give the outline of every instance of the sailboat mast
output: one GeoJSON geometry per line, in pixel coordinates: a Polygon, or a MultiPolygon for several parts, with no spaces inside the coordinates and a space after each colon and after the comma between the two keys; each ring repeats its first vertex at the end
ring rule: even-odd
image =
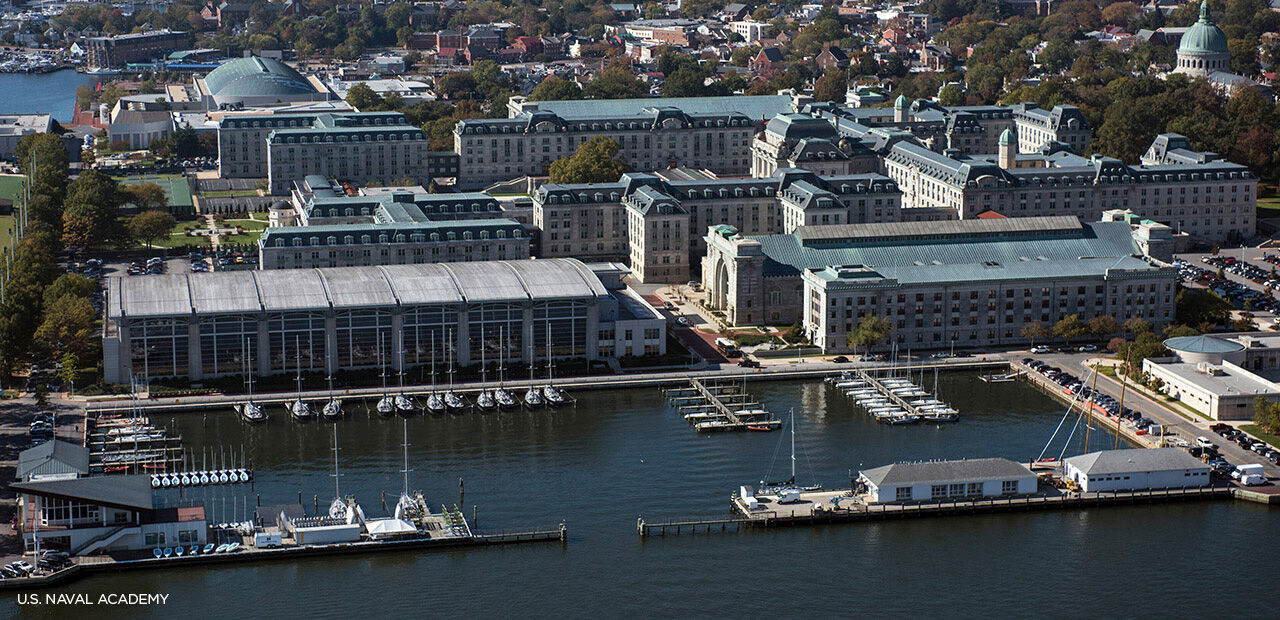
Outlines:
{"type": "Polygon", "coordinates": [[[340,498],[339,481],[338,449],[337,425],[333,425],[334,454],[334,469],[335,491],[335,498],[340,498]]]}
{"type": "Polygon", "coordinates": [[[403,422],[403,431],[404,435],[403,444],[403,494],[407,496],[408,488],[408,468],[407,445],[407,418],[402,418],[403,422]]]}
{"type": "Polygon", "coordinates": [[[1093,405],[1095,401],[1097,376],[1097,365],[1095,365],[1090,390],[1090,395],[1088,401],[1088,405],[1086,409],[1086,426],[1084,448],[1084,453],[1087,454],[1089,446],[1090,430],[1092,419],[1093,405]]]}
{"type": "Polygon", "coordinates": [[[796,473],[795,440],[795,415],[794,410],[792,410],[791,431],[791,479],[794,484],[796,473]]]}
{"type": "Polygon", "coordinates": [[[1126,354],[1125,363],[1118,375],[1122,385],[1116,418],[1116,436],[1114,449],[1118,450],[1120,441],[1121,429],[1121,420],[1123,416],[1125,395],[1126,395],[1127,381],[1126,373],[1129,367],[1132,347],[1126,354]]]}

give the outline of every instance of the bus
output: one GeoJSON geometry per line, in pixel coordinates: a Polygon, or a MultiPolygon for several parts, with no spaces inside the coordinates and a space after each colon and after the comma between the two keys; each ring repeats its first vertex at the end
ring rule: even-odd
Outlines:
{"type": "Polygon", "coordinates": [[[728,358],[740,357],[741,353],[737,348],[734,342],[729,339],[721,337],[716,339],[715,342],[716,349],[723,355],[728,358]]]}

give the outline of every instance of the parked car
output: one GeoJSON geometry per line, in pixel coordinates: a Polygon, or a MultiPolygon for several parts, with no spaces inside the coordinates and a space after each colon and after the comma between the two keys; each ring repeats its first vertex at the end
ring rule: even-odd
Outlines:
{"type": "Polygon", "coordinates": [[[1030,350],[1031,353],[1036,354],[1046,354],[1051,352],[1050,347],[1043,345],[1036,345],[1038,346],[1033,346],[1030,350]]]}
{"type": "Polygon", "coordinates": [[[745,358],[738,362],[738,366],[748,368],[760,368],[761,364],[757,361],[749,358],[745,358]]]}

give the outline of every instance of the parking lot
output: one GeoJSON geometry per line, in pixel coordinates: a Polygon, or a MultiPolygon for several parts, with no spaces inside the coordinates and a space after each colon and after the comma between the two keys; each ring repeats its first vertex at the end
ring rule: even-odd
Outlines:
{"type": "Polygon", "coordinates": [[[1187,254],[1176,257],[1172,263],[1179,269],[1181,279],[1188,285],[1207,288],[1230,302],[1237,310],[1266,313],[1272,315],[1280,315],[1280,275],[1272,272],[1280,268],[1280,253],[1250,248],[1223,251],[1216,255],[1187,254]]]}

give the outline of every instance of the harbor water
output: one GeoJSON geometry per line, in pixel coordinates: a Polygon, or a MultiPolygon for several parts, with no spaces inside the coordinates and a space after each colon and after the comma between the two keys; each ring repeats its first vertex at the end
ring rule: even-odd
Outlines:
{"type": "MultiPolygon", "coordinates": [[[[1280,536],[1280,520],[1266,506],[1230,501],[952,517],[639,539],[635,519],[725,516],[736,486],[790,476],[790,444],[787,432],[698,434],[668,406],[658,389],[579,392],[577,408],[409,419],[409,487],[422,490],[434,507],[459,503],[459,477],[465,480],[465,513],[475,504],[480,531],[569,526],[569,543],[323,557],[289,561],[96,574],[61,588],[73,593],[168,593],[165,606],[130,608],[131,617],[306,618],[368,613],[384,616],[657,617],[771,615],[961,617],[1046,615],[1052,617],[1129,616],[1140,600],[1156,615],[1190,616],[1229,610],[1236,617],[1274,617],[1273,601],[1256,593],[1280,567],[1280,557],[1254,545],[1280,536]],[[1255,575],[1262,580],[1228,579],[1227,575],[1255,575]]],[[[746,389],[777,414],[797,411],[796,475],[800,484],[848,485],[849,473],[894,461],[999,456],[1025,461],[1037,456],[1061,419],[1063,406],[1021,383],[985,384],[973,373],[957,373],[941,379],[941,397],[961,411],[958,424],[894,426],[878,424],[821,381],[750,382],[746,389]]],[[[197,467],[243,451],[256,472],[254,489],[207,499],[215,520],[243,519],[244,506],[298,502],[325,507],[334,495],[332,432],[337,425],[341,493],[354,495],[371,517],[393,507],[402,486],[402,424],[349,402],[345,421],[297,424],[277,409],[266,424],[247,427],[228,412],[152,417],[181,435],[197,467]]],[[[40,618],[79,618],[84,609],[44,606],[40,618]]],[[[0,618],[25,612],[10,593],[0,600],[0,618]]],[[[1095,428],[1090,448],[1114,446],[1114,436],[1095,428]]],[[[1067,454],[1083,451],[1084,428],[1080,428],[1067,454]]]]}
{"type": "Polygon", "coordinates": [[[60,122],[68,122],[72,120],[76,98],[76,88],[81,85],[93,85],[97,82],[95,77],[78,73],[73,70],[64,70],[46,74],[0,73],[0,114],[29,113],[47,113],[60,122]]]}

